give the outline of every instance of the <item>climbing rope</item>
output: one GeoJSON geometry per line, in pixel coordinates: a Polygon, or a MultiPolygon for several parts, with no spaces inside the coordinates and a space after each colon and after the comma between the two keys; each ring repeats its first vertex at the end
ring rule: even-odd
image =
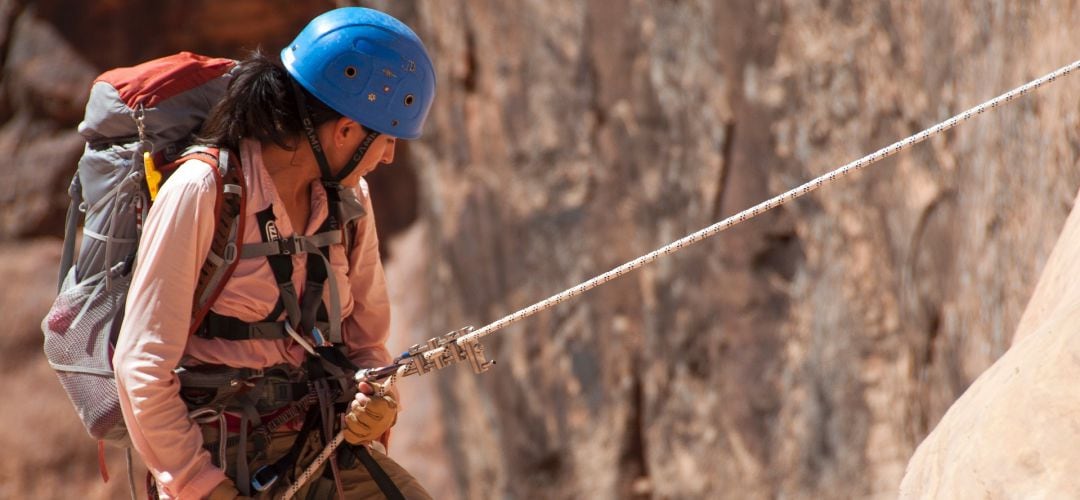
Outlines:
{"type": "MultiPolygon", "coordinates": [[[[304,470],[282,495],[282,500],[291,500],[299,491],[315,474],[319,469],[331,456],[334,452],[344,441],[344,432],[339,431],[323,449],[310,465],[304,470]]],[[[396,375],[390,375],[383,383],[376,385],[376,394],[381,396],[390,390],[396,378],[396,375]]],[[[344,415],[342,415],[341,427],[344,428],[344,415]]]]}
{"type": "MultiPolygon", "coordinates": [[[[1080,67],[1080,60],[1068,65],[961,113],[907,138],[887,146],[799,186],[751,207],[667,245],[619,266],[607,272],[509,315],[457,339],[458,345],[465,345],[534,314],[552,307],[652,262],[663,256],[674,253],[689,245],[703,240],[731,227],[798,198],[817,189],[823,185],[895,154],[959,124],[990,109],[995,108],[1072,72],[1080,67]]],[[[446,347],[425,352],[424,357],[436,357],[446,347]]]]}
{"type": "MultiPolygon", "coordinates": [[[[999,106],[1066,75],[1080,68],[1079,60],[978,105],[920,132],[851,162],[799,186],[762,202],[566,290],[504,317],[477,330],[464,329],[431,339],[426,346],[415,346],[397,360],[394,365],[361,371],[357,375],[357,380],[371,381],[397,378],[424,373],[468,358],[477,372],[486,370],[479,339],[516,322],[557,305],[694,243],[699,242],[731,227],[798,198],[842,177],[893,155],[989,110],[999,106]]],[[[290,499],[343,441],[343,434],[339,433],[292,486],[283,498],[290,499]]]]}
{"type": "Polygon", "coordinates": [[[282,500],[291,500],[308,481],[313,477],[318,470],[330,457],[334,452],[344,441],[344,432],[338,432],[330,442],[323,449],[311,464],[299,475],[294,483],[283,493],[282,500]]]}

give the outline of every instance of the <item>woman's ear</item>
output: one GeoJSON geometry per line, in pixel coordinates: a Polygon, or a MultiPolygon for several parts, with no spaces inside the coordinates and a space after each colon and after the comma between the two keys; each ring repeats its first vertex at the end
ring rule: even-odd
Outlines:
{"type": "Polygon", "coordinates": [[[347,143],[349,140],[362,133],[361,127],[357,122],[345,117],[341,117],[336,121],[334,139],[337,146],[340,147],[347,143]]]}

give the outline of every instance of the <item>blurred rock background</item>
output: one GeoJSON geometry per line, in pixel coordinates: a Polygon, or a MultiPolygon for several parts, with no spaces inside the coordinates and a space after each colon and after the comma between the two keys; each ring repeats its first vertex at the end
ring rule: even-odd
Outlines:
{"type": "MultiPolygon", "coordinates": [[[[403,382],[407,407],[391,451],[440,498],[794,498],[893,497],[912,451],[969,383],[1004,352],[1080,184],[1080,81],[1073,76],[802,199],[515,326],[486,342],[495,370],[479,377],[462,368],[403,382]]],[[[481,326],[1077,59],[1077,1],[769,0],[411,1],[364,2],[403,18],[426,42],[439,71],[439,95],[423,139],[405,146],[397,165],[381,169],[370,180],[394,299],[398,348],[467,324],[481,326]]],[[[236,58],[259,45],[276,52],[314,15],[337,4],[278,0],[109,1],[0,0],[0,278],[0,315],[11,329],[0,338],[0,373],[8,422],[0,434],[0,498],[126,497],[124,480],[100,483],[95,452],[40,352],[39,320],[52,298],[68,181],[83,146],[76,132],[91,80],[103,70],[182,50],[236,58]]],[[[113,478],[124,475],[121,452],[110,459],[113,478]]]]}

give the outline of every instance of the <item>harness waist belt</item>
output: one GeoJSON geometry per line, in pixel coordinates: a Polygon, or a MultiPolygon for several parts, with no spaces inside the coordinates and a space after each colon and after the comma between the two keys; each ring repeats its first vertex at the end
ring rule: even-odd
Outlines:
{"type": "MultiPolygon", "coordinates": [[[[251,340],[258,339],[281,340],[291,338],[285,330],[285,322],[246,322],[232,317],[220,315],[211,312],[206,317],[203,323],[195,334],[202,338],[213,338],[229,340],[251,340]]],[[[328,332],[330,327],[328,322],[317,322],[316,327],[323,332],[328,332]]],[[[306,334],[311,332],[302,332],[306,334]]]]}
{"type": "Polygon", "coordinates": [[[307,377],[300,368],[286,365],[279,365],[261,370],[242,368],[235,368],[219,365],[202,365],[177,369],[177,374],[181,384],[180,394],[191,410],[209,406],[221,409],[241,409],[245,401],[256,409],[259,414],[265,415],[305,396],[310,389],[307,377]],[[236,397],[242,394],[244,401],[238,401],[236,397]]]}

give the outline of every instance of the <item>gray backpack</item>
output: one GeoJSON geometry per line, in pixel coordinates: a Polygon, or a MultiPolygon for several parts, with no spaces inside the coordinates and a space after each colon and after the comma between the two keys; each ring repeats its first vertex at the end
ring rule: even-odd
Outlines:
{"type": "Polygon", "coordinates": [[[201,321],[237,263],[236,236],[242,234],[243,202],[239,161],[231,161],[227,151],[207,148],[186,149],[214,105],[222,98],[237,62],[230,59],[214,59],[185,52],[126,68],[112,69],[95,79],[79,132],[88,142],[69,190],[72,200],[68,212],[58,296],[42,323],[45,353],[90,435],[98,440],[125,441],[127,435],[119,405],[111,358],[124,313],[125,302],[138,249],[142,223],[161,179],[186,160],[196,156],[216,168],[219,191],[215,212],[219,215],[210,254],[201,271],[194,299],[193,330],[201,321]],[[76,230],[81,218],[83,238],[76,258],[76,230]]]}

